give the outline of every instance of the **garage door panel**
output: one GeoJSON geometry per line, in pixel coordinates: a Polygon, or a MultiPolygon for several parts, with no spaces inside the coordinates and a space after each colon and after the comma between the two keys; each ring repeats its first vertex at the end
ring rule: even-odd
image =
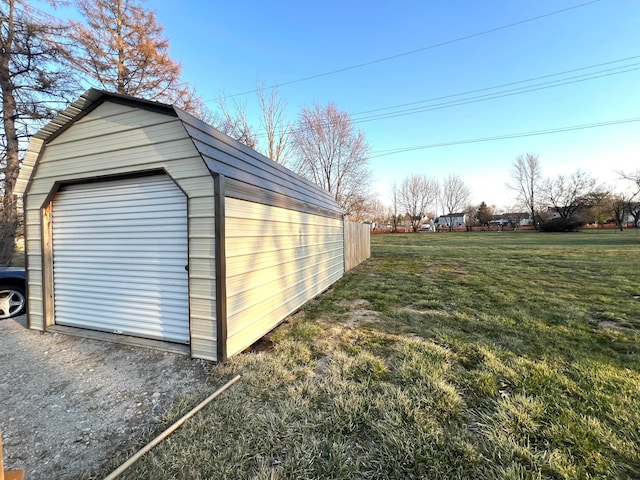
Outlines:
{"type": "MultiPolygon", "coordinates": [[[[92,188],[92,197],[84,200],[82,205],[77,206],[79,211],[85,211],[89,209],[98,209],[107,210],[106,201],[115,208],[126,208],[130,206],[126,203],[135,202],[135,208],[140,208],[141,206],[158,205],[164,204],[169,206],[173,203],[171,198],[167,198],[156,195],[149,195],[154,193],[163,192],[163,188],[153,189],[141,189],[133,193],[128,187],[124,189],[112,189],[111,193],[107,190],[102,194],[92,188]],[[115,199],[111,198],[115,195],[115,199]],[[122,198],[126,195],[126,199],[122,198]]],[[[68,204],[72,204],[76,197],[83,196],[83,193],[72,194],[58,203],[68,204]]]]}
{"type": "MultiPolygon", "coordinates": [[[[163,329],[170,328],[181,331],[183,326],[179,319],[166,319],[161,323],[155,323],[151,325],[142,318],[138,321],[132,321],[131,316],[138,318],[138,313],[136,306],[126,305],[122,305],[121,307],[103,308],[91,310],[91,304],[85,304],[80,303],[79,305],[91,312],[94,318],[101,321],[105,327],[99,330],[112,331],[116,325],[126,333],[126,325],[130,324],[132,328],[142,328],[146,327],[150,332],[163,329]]],[[[66,305],[62,304],[60,307],[60,313],[65,315],[66,319],[76,319],[84,322],[86,327],[86,318],[85,313],[79,314],[74,305],[66,305]]],[[[174,312],[164,308],[156,310],[156,314],[162,313],[169,316],[174,312]]]]}
{"type": "Polygon", "coordinates": [[[60,324],[189,344],[188,275],[185,269],[187,262],[187,211],[185,196],[167,176],[149,177],[71,186],[59,192],[53,202],[54,305],[56,323],[60,324]]]}
{"type": "MultiPolygon", "coordinates": [[[[154,208],[161,208],[164,214],[162,219],[170,219],[175,218],[180,219],[181,211],[175,205],[167,204],[162,202],[156,203],[150,203],[146,205],[131,205],[131,201],[127,201],[117,208],[122,210],[121,215],[122,217],[134,219],[136,215],[145,214],[147,210],[154,208]]],[[[96,220],[96,216],[105,215],[109,215],[113,209],[103,207],[99,208],[93,207],[86,207],[88,208],[79,209],[76,215],[74,215],[74,219],[78,218],[86,221],[90,223],[96,220]]]]}
{"type": "Polygon", "coordinates": [[[110,278],[100,282],[96,281],[82,283],[77,280],[73,280],[65,281],[64,286],[60,288],[60,292],[68,292],[77,291],[78,295],[82,294],[86,295],[89,291],[106,297],[114,295],[123,296],[133,296],[144,297],[148,301],[151,299],[163,299],[167,301],[171,299],[181,299],[187,293],[187,289],[174,280],[169,280],[167,284],[175,283],[176,285],[169,290],[161,290],[157,288],[158,283],[145,282],[146,284],[144,288],[140,288],[140,286],[133,283],[123,284],[118,288],[113,288],[109,283],[110,278]]]}
{"type": "Polygon", "coordinates": [[[81,250],[95,250],[102,251],[104,246],[110,246],[116,241],[122,249],[126,249],[132,254],[132,250],[138,253],[159,253],[176,251],[176,247],[186,247],[184,243],[160,236],[152,238],[144,238],[136,239],[112,237],[114,238],[93,238],[87,237],[79,239],[58,241],[58,246],[67,246],[74,249],[81,250]],[[155,248],[150,250],[150,246],[155,248]],[[90,241],[91,245],[87,245],[90,241]]]}
{"type": "MultiPolygon", "coordinates": [[[[109,321],[109,329],[105,328],[98,329],[107,332],[149,338],[178,338],[182,335],[182,331],[181,327],[175,327],[173,328],[165,323],[162,328],[158,326],[152,330],[145,324],[139,326],[128,321],[121,322],[113,321],[109,321]]],[[[85,317],[79,316],[74,317],[69,314],[68,320],[64,325],[81,328],[86,328],[86,321],[85,317]]],[[[106,318],[105,314],[101,312],[96,312],[96,319],[101,321],[106,318]]]]}
{"type": "Polygon", "coordinates": [[[107,241],[113,239],[123,240],[128,240],[135,244],[145,239],[140,238],[140,234],[149,232],[153,228],[154,234],[154,238],[161,238],[168,241],[184,245],[187,243],[180,239],[176,239],[166,232],[167,226],[166,221],[164,224],[152,226],[140,226],[139,228],[126,231],[125,230],[105,229],[93,229],[87,232],[82,236],[71,233],[58,236],[58,242],[72,242],[81,243],[92,236],[98,234],[101,236],[96,240],[107,241]]]}
{"type": "MultiPolygon", "coordinates": [[[[149,208],[158,207],[162,207],[167,212],[179,212],[180,208],[172,202],[171,198],[148,199],[139,195],[135,196],[128,196],[126,200],[118,200],[106,203],[104,200],[99,203],[92,201],[84,201],[82,205],[74,206],[74,212],[77,211],[79,215],[91,215],[92,213],[103,214],[107,214],[114,209],[125,209],[130,212],[142,212],[149,208]],[[136,200],[143,197],[144,201],[136,200]]],[[[62,206],[73,205],[71,201],[60,202],[62,206]]]]}
{"type": "Polygon", "coordinates": [[[69,228],[73,228],[82,233],[81,228],[85,228],[88,234],[100,229],[109,231],[110,227],[119,227],[126,225],[135,228],[141,225],[160,226],[168,227],[172,225],[181,224],[181,218],[177,215],[172,217],[169,211],[167,216],[163,218],[151,218],[145,217],[143,213],[137,212],[123,213],[113,217],[103,218],[103,222],[97,225],[89,223],[97,217],[91,214],[87,215],[82,215],[67,219],[59,218],[60,220],[69,222],[69,228]]]}
{"type": "MultiPolygon", "coordinates": [[[[110,256],[113,258],[113,253],[121,253],[118,258],[127,259],[134,259],[138,258],[145,259],[158,259],[158,261],[164,261],[166,257],[165,253],[180,251],[180,248],[171,245],[167,246],[159,245],[155,251],[142,250],[134,252],[126,248],[123,249],[118,252],[109,252],[90,245],[70,245],[70,248],[82,255],[89,255],[102,258],[110,256]]],[[[182,265],[187,265],[183,258],[176,262],[182,265]]],[[[69,256],[69,254],[64,255],[69,256]]]]}
{"type": "MultiPolygon", "coordinates": [[[[142,233],[153,231],[155,233],[161,234],[164,233],[169,222],[166,220],[154,223],[148,222],[143,225],[123,225],[119,222],[111,222],[114,224],[108,227],[104,224],[93,226],[84,226],[87,232],[85,233],[99,233],[103,236],[108,235],[135,235],[142,233]]],[[[59,238],[73,238],[76,236],[72,233],[59,233],[59,238]]],[[[181,222],[176,221],[175,224],[179,225],[181,222]]]]}
{"type": "MultiPolygon", "coordinates": [[[[141,311],[159,313],[170,316],[171,315],[177,316],[182,314],[182,304],[176,301],[172,302],[163,302],[161,307],[157,302],[151,301],[134,297],[127,298],[123,297],[118,300],[119,306],[116,314],[113,315],[112,321],[118,320],[119,318],[132,316],[131,320],[136,323],[141,311]]],[[[101,297],[88,297],[78,296],[74,304],[74,308],[60,307],[59,312],[69,314],[76,314],[76,307],[97,309],[104,308],[109,308],[113,311],[113,298],[101,297]]]]}
{"type": "MultiPolygon", "coordinates": [[[[92,264],[86,268],[101,268],[106,267],[111,268],[118,268],[118,266],[122,266],[126,268],[131,265],[130,259],[135,258],[137,259],[137,264],[145,267],[146,268],[153,268],[155,265],[158,269],[165,264],[171,265],[178,267],[177,271],[183,272],[184,268],[182,259],[173,261],[162,259],[158,257],[143,258],[137,257],[127,257],[123,256],[119,258],[117,262],[109,262],[108,256],[98,256],[97,254],[102,252],[96,252],[90,256],[85,253],[74,255],[67,255],[68,257],[72,257],[79,263],[83,263],[92,264]]],[[[59,269],[62,273],[64,267],[60,266],[59,269]]],[[[70,265],[69,269],[73,269],[74,267],[70,265]]]]}
{"type": "MultiPolygon", "coordinates": [[[[154,264],[150,264],[145,267],[145,271],[136,276],[136,282],[141,281],[149,283],[181,281],[184,276],[184,271],[170,272],[162,270],[162,265],[154,264]],[[162,274],[162,279],[158,278],[159,274],[162,274]]],[[[103,263],[104,268],[97,267],[92,269],[100,272],[99,277],[109,281],[114,277],[121,278],[123,274],[127,274],[131,270],[131,265],[122,264],[118,265],[103,263]]],[[[59,268],[58,278],[72,281],[74,278],[80,281],[84,280],[86,273],[79,268],[59,268]]],[[[130,276],[129,281],[134,281],[130,276]]]]}

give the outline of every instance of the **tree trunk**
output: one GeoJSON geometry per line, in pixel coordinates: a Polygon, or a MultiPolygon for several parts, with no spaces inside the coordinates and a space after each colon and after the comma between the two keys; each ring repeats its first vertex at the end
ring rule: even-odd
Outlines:
{"type": "Polygon", "coordinates": [[[17,227],[17,209],[13,192],[19,168],[19,144],[15,126],[16,108],[16,103],[14,95],[14,90],[10,75],[10,60],[13,46],[14,26],[14,2],[9,0],[9,16],[3,20],[7,22],[6,35],[3,39],[0,51],[0,89],[2,93],[2,104],[3,122],[6,145],[6,151],[2,205],[2,211],[0,215],[0,264],[8,264],[13,256],[15,245],[15,235],[17,227]]]}

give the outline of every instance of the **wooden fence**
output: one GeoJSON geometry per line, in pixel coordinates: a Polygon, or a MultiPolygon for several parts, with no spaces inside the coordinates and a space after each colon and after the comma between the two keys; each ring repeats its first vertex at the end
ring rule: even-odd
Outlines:
{"type": "Polygon", "coordinates": [[[344,251],[345,267],[345,271],[349,271],[370,257],[370,225],[352,222],[345,219],[344,224],[344,242],[345,246],[344,251]]]}

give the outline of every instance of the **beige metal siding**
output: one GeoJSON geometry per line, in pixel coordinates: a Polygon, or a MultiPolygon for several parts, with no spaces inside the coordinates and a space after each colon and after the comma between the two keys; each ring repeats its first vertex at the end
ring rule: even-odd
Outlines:
{"type": "Polygon", "coordinates": [[[246,348],[270,330],[289,314],[323,291],[340,278],[344,272],[343,251],[343,231],[342,220],[264,205],[226,197],[225,207],[227,294],[227,352],[230,356],[246,348]]]}
{"type": "MultiPolygon", "coordinates": [[[[31,328],[44,330],[43,304],[42,239],[41,208],[45,200],[56,188],[55,182],[76,181],[89,178],[131,174],[143,170],[164,169],[186,195],[188,203],[190,316],[192,357],[216,359],[215,276],[214,246],[215,242],[213,228],[200,228],[200,224],[214,225],[214,198],[213,179],[178,118],[143,108],[106,101],[78,120],[44,147],[27,192],[25,205],[27,236],[27,259],[29,270],[29,316],[31,328]]],[[[26,173],[21,180],[26,185],[26,173]]]]}

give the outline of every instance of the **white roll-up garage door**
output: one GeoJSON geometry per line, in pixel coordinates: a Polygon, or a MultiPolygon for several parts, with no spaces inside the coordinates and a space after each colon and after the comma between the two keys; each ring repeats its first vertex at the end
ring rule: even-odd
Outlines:
{"type": "Polygon", "coordinates": [[[74,185],[62,189],[54,198],[52,211],[55,323],[62,325],[91,329],[180,343],[189,343],[189,327],[187,255],[187,209],[185,196],[169,177],[162,175],[105,182],[74,185]]]}

